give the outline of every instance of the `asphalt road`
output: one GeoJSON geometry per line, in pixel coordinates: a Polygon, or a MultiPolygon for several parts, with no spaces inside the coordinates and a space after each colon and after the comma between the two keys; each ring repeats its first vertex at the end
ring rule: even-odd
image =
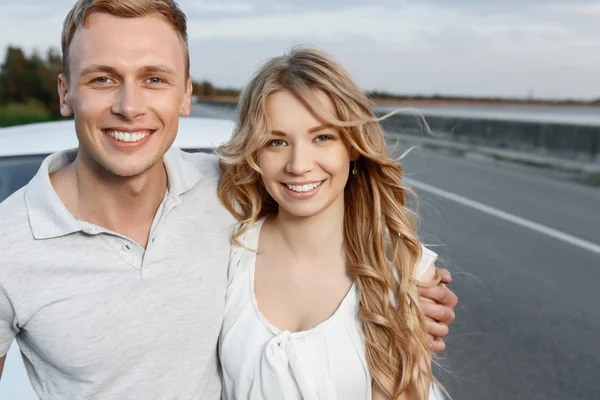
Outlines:
{"type": "Polygon", "coordinates": [[[500,168],[480,160],[461,159],[429,152],[414,152],[405,159],[405,171],[419,188],[422,236],[426,242],[434,244],[444,263],[454,274],[453,290],[458,294],[460,302],[441,364],[445,370],[437,374],[455,399],[600,399],[600,349],[598,335],[600,331],[600,233],[600,190],[543,177],[524,170],[500,168]],[[567,239],[575,239],[574,244],[547,233],[564,233],[567,239]],[[595,243],[597,248],[586,249],[587,242],[595,243]],[[480,203],[494,208],[483,212],[480,203]]]}
{"type": "MultiPolygon", "coordinates": [[[[519,167],[499,166],[488,161],[417,150],[408,155],[404,162],[405,174],[419,195],[423,240],[440,255],[441,263],[452,271],[454,280],[451,286],[460,298],[456,319],[447,342],[448,348],[438,361],[441,367],[435,372],[454,399],[522,399],[527,400],[600,399],[600,189],[554,179],[519,167]]],[[[22,371],[17,371],[14,348],[9,356],[12,381],[0,383],[0,399],[13,387],[22,385],[25,379],[22,371]]],[[[194,116],[230,117],[233,113],[216,108],[196,105],[193,111],[194,116]]]]}

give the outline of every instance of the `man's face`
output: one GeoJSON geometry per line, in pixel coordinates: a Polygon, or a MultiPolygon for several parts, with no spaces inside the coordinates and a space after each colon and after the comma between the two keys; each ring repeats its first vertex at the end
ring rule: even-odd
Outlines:
{"type": "Polygon", "coordinates": [[[175,30],[164,20],[156,16],[148,16],[140,18],[117,18],[104,13],[94,13],[88,17],[86,24],[77,30],[70,47],[69,75],[59,77],[59,90],[61,97],[61,113],[65,116],[74,115],[77,135],[80,143],[80,157],[90,163],[100,166],[111,174],[127,177],[135,176],[146,171],[159,162],[174,140],[177,133],[179,115],[189,115],[191,94],[191,77],[186,78],[185,59],[183,47],[175,30]]]}

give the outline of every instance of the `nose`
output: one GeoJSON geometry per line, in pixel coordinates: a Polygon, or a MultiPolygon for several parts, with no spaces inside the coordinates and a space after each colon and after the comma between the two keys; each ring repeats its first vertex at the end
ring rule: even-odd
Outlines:
{"type": "Polygon", "coordinates": [[[314,166],[314,155],[311,150],[310,146],[306,146],[300,143],[292,145],[290,149],[288,162],[286,166],[286,172],[298,176],[304,175],[312,170],[314,166]]]}
{"type": "Polygon", "coordinates": [[[147,110],[147,105],[146,100],[141,88],[136,83],[126,83],[121,86],[118,91],[118,95],[113,104],[112,109],[113,113],[121,116],[127,120],[132,120],[141,115],[145,114],[147,110]]]}

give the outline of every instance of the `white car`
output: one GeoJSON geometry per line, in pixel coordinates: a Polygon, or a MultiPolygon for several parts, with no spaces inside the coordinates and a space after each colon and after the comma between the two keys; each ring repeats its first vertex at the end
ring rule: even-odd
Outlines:
{"type": "MultiPolygon", "coordinates": [[[[44,158],[51,153],[67,149],[76,148],[78,144],[73,121],[60,121],[4,128],[0,128],[0,202],[28,183],[35,174],[44,158]]],[[[234,123],[228,120],[188,117],[180,119],[179,131],[174,146],[190,152],[212,152],[215,147],[229,139],[233,130],[234,123]]],[[[0,384],[0,399],[31,400],[38,399],[30,384],[17,344],[13,342],[7,356],[0,384]]]]}

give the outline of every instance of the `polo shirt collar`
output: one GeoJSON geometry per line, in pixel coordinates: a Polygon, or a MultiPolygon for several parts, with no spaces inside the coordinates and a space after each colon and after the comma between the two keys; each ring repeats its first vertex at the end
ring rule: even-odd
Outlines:
{"type": "MultiPolygon", "coordinates": [[[[43,161],[37,173],[27,185],[25,189],[25,203],[32,232],[35,239],[47,239],[60,237],[84,230],[89,224],[74,217],[66,208],[56,193],[50,181],[50,174],[64,167],[75,160],[77,152],[76,148],[52,154],[43,161]]],[[[170,148],[163,158],[168,179],[168,196],[177,198],[194,187],[202,177],[200,171],[187,160],[186,153],[176,148],[170,148]]]]}

